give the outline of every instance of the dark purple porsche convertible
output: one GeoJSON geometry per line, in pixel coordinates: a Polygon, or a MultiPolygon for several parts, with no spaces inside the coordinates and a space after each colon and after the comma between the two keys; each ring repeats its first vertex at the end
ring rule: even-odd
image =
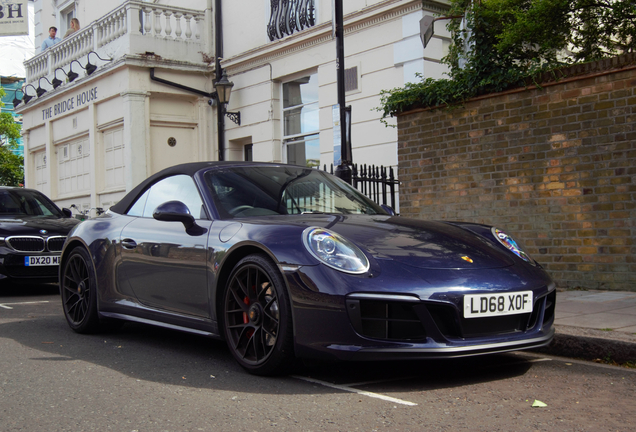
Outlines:
{"type": "Polygon", "coordinates": [[[107,322],[137,321],[224,339],[239,364],[251,373],[264,375],[285,372],[295,358],[355,360],[410,359],[465,356],[538,347],[548,344],[554,335],[555,285],[547,274],[505,231],[481,224],[411,220],[393,215],[335,177],[315,169],[279,164],[232,162],[208,162],[173,166],[145,180],[102,216],[83,222],[70,233],[61,256],[60,279],[64,313],[71,328],[80,333],[94,332],[107,322]]]}

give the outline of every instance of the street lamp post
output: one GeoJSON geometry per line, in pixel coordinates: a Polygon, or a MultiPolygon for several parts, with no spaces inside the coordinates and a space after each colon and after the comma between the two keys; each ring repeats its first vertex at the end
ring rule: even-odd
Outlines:
{"type": "Polygon", "coordinates": [[[234,83],[228,80],[227,75],[225,70],[222,70],[222,76],[214,85],[216,90],[212,97],[218,102],[218,138],[219,142],[218,146],[219,150],[218,155],[218,160],[220,161],[224,160],[225,122],[225,117],[226,115],[236,124],[240,126],[241,122],[240,112],[228,112],[226,107],[229,102],[231,93],[234,83]]]}
{"type": "Polygon", "coordinates": [[[350,184],[352,183],[352,173],[351,169],[352,159],[352,152],[350,146],[351,143],[347,126],[347,109],[345,105],[345,79],[344,42],[343,19],[343,0],[335,0],[335,26],[336,48],[337,89],[340,120],[341,156],[341,164],[336,168],[335,175],[350,184]]]}

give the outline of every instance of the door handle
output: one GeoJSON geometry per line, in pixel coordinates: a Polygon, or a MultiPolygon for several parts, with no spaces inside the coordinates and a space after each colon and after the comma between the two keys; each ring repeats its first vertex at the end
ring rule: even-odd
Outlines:
{"type": "Polygon", "coordinates": [[[122,247],[126,249],[133,249],[137,247],[137,246],[136,242],[133,239],[127,238],[121,241],[121,243],[122,247]]]}

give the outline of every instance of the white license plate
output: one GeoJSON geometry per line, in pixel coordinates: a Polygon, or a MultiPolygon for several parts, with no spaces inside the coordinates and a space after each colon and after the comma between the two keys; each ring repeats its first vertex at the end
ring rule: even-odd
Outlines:
{"type": "Polygon", "coordinates": [[[522,291],[513,293],[497,294],[486,294],[464,295],[464,318],[474,318],[498,316],[528,313],[531,313],[533,308],[533,295],[532,291],[522,291]]]}
{"type": "Polygon", "coordinates": [[[25,266],[54,266],[59,265],[60,256],[25,256],[25,266]]]}

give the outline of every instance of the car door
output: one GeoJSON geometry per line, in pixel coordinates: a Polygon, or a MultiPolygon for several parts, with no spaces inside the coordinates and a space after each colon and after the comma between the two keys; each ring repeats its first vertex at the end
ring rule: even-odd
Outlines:
{"type": "Polygon", "coordinates": [[[130,209],[128,215],[135,218],[120,233],[121,256],[117,270],[117,281],[122,287],[125,283],[143,305],[172,312],[206,318],[210,317],[207,276],[207,235],[212,223],[207,217],[197,188],[191,177],[186,175],[177,175],[160,180],[144,193],[130,209]],[[171,222],[155,220],[152,215],[157,206],[165,202],[179,200],[186,204],[200,229],[186,231],[184,224],[180,222],[171,222]]]}

